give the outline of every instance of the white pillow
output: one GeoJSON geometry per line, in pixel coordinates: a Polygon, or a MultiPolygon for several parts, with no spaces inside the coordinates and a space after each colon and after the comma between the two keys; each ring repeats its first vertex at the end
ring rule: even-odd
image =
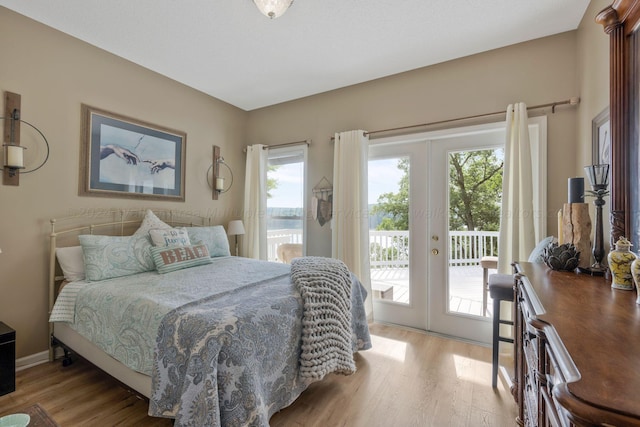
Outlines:
{"type": "Polygon", "coordinates": [[[85,271],[83,257],[83,251],[81,246],[75,246],[71,247],[62,247],[55,250],[57,258],[66,280],[70,282],[77,281],[85,279],[85,271]]]}
{"type": "Polygon", "coordinates": [[[170,229],[171,227],[158,218],[151,210],[147,210],[144,218],[138,230],[131,236],[133,240],[133,247],[135,248],[138,261],[142,266],[144,271],[151,271],[156,269],[155,264],[150,249],[153,245],[149,233],[150,229],[170,229]]]}
{"type": "Polygon", "coordinates": [[[178,228],[158,229],[153,229],[149,231],[154,246],[161,247],[190,246],[191,244],[187,230],[183,226],[178,228]]]}

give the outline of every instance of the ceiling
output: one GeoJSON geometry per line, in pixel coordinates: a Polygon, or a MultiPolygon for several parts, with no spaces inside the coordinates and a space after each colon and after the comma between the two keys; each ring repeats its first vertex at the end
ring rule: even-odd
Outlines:
{"type": "Polygon", "coordinates": [[[295,0],[290,9],[280,18],[271,20],[261,14],[250,0],[0,0],[1,5],[40,22],[247,111],[529,40],[577,29],[590,0],[295,0]]]}

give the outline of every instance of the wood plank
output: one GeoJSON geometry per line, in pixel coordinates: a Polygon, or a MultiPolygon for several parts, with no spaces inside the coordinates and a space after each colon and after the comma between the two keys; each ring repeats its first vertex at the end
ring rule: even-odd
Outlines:
{"type": "MultiPolygon", "coordinates": [[[[3,117],[4,117],[3,144],[11,143],[15,145],[20,145],[20,136],[21,122],[16,120],[13,124],[13,141],[11,135],[12,119],[14,110],[18,110],[21,115],[21,96],[22,95],[6,91],[5,94],[5,107],[3,117]]],[[[3,185],[19,186],[19,170],[10,171],[10,169],[3,166],[3,185]]],[[[3,146],[3,160],[6,153],[3,146]]]]}
{"type": "MultiPolygon", "coordinates": [[[[421,426],[506,426],[515,425],[517,408],[509,392],[500,382],[497,391],[491,388],[491,349],[402,328],[372,323],[370,327],[374,348],[356,355],[357,372],[350,376],[330,375],[322,381],[313,384],[289,407],[274,415],[270,421],[271,427],[292,426],[371,426],[386,425],[421,426]]],[[[137,426],[172,426],[172,420],[147,416],[148,403],[127,390],[98,369],[80,360],[65,368],[58,362],[48,363],[18,372],[16,392],[0,397],[0,417],[38,402],[60,426],[108,425],[137,426]]]]}

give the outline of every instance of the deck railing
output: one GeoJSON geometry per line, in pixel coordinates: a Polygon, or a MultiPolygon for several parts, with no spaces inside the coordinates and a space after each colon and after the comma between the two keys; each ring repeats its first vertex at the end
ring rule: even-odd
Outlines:
{"type": "Polygon", "coordinates": [[[279,229],[275,230],[267,230],[267,241],[268,261],[278,261],[277,256],[277,249],[280,244],[289,243],[295,243],[302,244],[302,229],[279,229]]]}
{"type": "MultiPolygon", "coordinates": [[[[482,256],[497,256],[498,240],[499,233],[495,231],[449,231],[450,243],[449,266],[479,265],[482,256]]],[[[392,231],[370,230],[370,260],[371,268],[406,268],[409,264],[409,231],[392,231]]]]}
{"type": "MultiPolygon", "coordinates": [[[[449,231],[450,243],[449,266],[479,265],[482,256],[497,256],[498,240],[499,233],[495,231],[449,231]]],[[[371,268],[406,268],[409,264],[409,231],[402,231],[370,230],[369,234],[370,244],[370,260],[371,268]]],[[[277,247],[284,243],[302,243],[302,229],[281,229],[267,231],[268,253],[268,260],[277,261],[277,247]]]]}
{"type": "Polygon", "coordinates": [[[449,266],[478,265],[483,256],[498,256],[498,240],[499,232],[495,231],[449,231],[450,240],[450,245],[449,266]]]}

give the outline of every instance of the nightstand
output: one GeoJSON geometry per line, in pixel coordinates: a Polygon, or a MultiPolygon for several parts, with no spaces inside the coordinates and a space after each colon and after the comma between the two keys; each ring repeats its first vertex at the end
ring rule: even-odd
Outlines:
{"type": "Polygon", "coordinates": [[[16,335],[14,330],[1,321],[0,324],[0,396],[15,391],[15,339],[16,335]]]}

